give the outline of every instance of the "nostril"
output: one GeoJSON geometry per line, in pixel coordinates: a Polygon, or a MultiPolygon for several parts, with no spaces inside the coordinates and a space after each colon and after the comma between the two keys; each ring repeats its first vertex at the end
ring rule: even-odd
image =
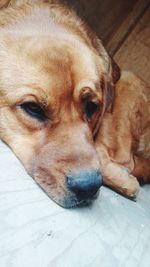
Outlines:
{"type": "Polygon", "coordinates": [[[102,177],[100,173],[101,172],[93,171],[79,171],[67,177],[67,184],[69,189],[75,193],[78,197],[82,198],[86,198],[91,197],[96,194],[97,190],[98,191],[102,184],[102,177]]]}

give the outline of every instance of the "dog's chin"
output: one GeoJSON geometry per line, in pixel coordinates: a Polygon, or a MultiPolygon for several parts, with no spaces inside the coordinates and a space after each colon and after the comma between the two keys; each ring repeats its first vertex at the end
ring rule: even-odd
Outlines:
{"type": "Polygon", "coordinates": [[[100,189],[93,195],[88,198],[83,198],[85,197],[79,198],[77,195],[66,188],[61,194],[60,190],[59,193],[55,187],[51,188],[51,187],[49,188],[47,184],[40,181],[42,180],[37,177],[39,176],[34,176],[32,175],[36,181],[39,187],[47,194],[50,199],[60,206],[67,209],[71,208],[82,207],[91,205],[98,196],[100,192],[100,189]]]}
{"type": "Polygon", "coordinates": [[[79,199],[76,197],[65,197],[62,199],[57,200],[55,199],[51,199],[55,202],[60,206],[67,209],[73,208],[84,207],[91,206],[93,203],[97,198],[99,194],[99,190],[96,194],[91,197],[87,199],[79,199]]]}

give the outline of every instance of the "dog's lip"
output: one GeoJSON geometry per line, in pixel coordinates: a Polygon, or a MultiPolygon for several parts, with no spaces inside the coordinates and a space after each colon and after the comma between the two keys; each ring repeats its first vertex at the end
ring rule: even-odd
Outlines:
{"type": "Polygon", "coordinates": [[[87,199],[83,199],[75,198],[71,200],[70,201],[71,202],[69,203],[67,203],[68,201],[66,201],[66,203],[68,205],[66,205],[62,206],[65,208],[70,208],[85,207],[91,205],[93,202],[94,201],[96,200],[100,192],[100,190],[98,190],[94,195],[87,199]]]}

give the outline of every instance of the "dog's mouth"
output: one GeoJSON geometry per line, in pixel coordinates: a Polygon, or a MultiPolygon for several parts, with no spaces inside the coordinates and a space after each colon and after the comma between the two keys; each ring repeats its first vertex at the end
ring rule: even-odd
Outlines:
{"type": "Polygon", "coordinates": [[[70,192],[65,192],[64,196],[58,197],[58,195],[55,191],[55,194],[53,194],[52,190],[48,190],[40,183],[38,183],[38,184],[43,191],[48,195],[48,197],[58,205],[64,208],[68,209],[73,208],[84,207],[91,206],[96,199],[98,198],[100,191],[100,189],[95,193],[92,195],[88,197],[78,197],[77,195],[73,194],[70,192]]]}
{"type": "Polygon", "coordinates": [[[82,199],[75,196],[72,196],[66,197],[61,201],[56,201],[54,200],[57,204],[64,208],[76,208],[91,206],[96,199],[98,198],[100,191],[99,189],[94,195],[88,198],[82,198],[82,199]]]}
{"type": "Polygon", "coordinates": [[[47,175],[47,169],[43,168],[45,169],[40,169],[40,171],[34,172],[34,176],[32,173],[32,176],[40,187],[41,187],[44,191],[55,203],[64,208],[71,208],[87,206],[91,205],[98,196],[100,191],[100,187],[102,186],[102,178],[101,173],[97,170],[82,170],[76,171],[76,172],[69,176],[59,175],[59,176],[53,173],[52,172],[47,175]]]}

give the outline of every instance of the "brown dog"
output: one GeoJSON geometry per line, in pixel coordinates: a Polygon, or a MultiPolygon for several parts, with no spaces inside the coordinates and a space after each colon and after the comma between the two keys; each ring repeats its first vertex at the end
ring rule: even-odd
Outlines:
{"type": "MultiPolygon", "coordinates": [[[[15,1],[3,1],[3,8],[0,15],[0,117],[0,137],[7,143],[22,162],[28,172],[47,193],[55,201],[61,206],[70,207],[85,203],[92,199],[96,196],[102,181],[100,169],[104,177],[104,182],[127,196],[135,195],[139,187],[137,180],[124,169],[122,165],[139,174],[139,170],[133,166],[133,157],[138,148],[139,138],[142,134],[139,130],[144,130],[149,121],[143,111],[136,118],[142,116],[144,123],[138,127],[138,135],[136,135],[136,124],[130,131],[130,137],[127,130],[122,142],[122,132],[118,130],[118,116],[121,128],[126,118],[121,109],[122,97],[120,96],[121,88],[126,86],[127,92],[135,88],[134,94],[138,100],[138,95],[142,94],[144,103],[149,100],[145,86],[140,87],[140,81],[135,77],[131,79],[126,74],[127,83],[122,79],[117,83],[116,96],[113,108],[114,85],[120,77],[119,68],[109,57],[101,43],[89,28],[70,10],[55,1],[33,0],[15,1]],[[132,144],[128,150],[123,148],[124,141],[129,138],[132,144]],[[130,83],[130,79],[134,84],[130,83]],[[117,130],[117,138],[115,133],[117,130]]],[[[140,143],[140,149],[146,152],[147,146],[144,150],[144,144],[148,144],[148,133],[140,143]]],[[[143,163],[149,173],[148,160],[143,159],[143,163]]],[[[137,105],[137,111],[141,104],[132,99],[132,104],[137,105]]],[[[132,125],[135,115],[129,120],[132,125]]],[[[144,109],[148,112],[148,102],[144,109]]],[[[130,114],[130,103],[128,109],[130,114]]],[[[148,157],[149,153],[143,156],[148,157]]],[[[128,93],[130,102],[131,97],[128,93]]],[[[139,119],[136,123],[140,124],[139,119]]]]}
{"type": "Polygon", "coordinates": [[[146,182],[150,181],[150,88],[142,81],[130,72],[122,72],[121,78],[117,83],[115,89],[115,99],[113,103],[113,108],[111,113],[106,113],[104,114],[100,129],[97,135],[96,141],[96,146],[101,164],[101,171],[104,178],[104,182],[111,187],[129,197],[134,197],[139,189],[139,183],[135,177],[137,177],[140,182],[146,182]]]}

